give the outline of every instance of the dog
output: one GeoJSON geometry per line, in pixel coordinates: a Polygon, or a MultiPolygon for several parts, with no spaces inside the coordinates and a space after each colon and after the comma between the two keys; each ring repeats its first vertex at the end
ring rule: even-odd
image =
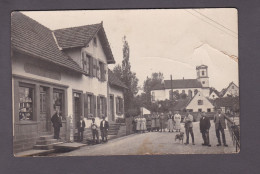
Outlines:
{"type": "Polygon", "coordinates": [[[180,143],[181,140],[183,145],[184,133],[185,132],[181,132],[178,134],[177,133],[175,137],[175,141],[178,139],[180,143]]]}

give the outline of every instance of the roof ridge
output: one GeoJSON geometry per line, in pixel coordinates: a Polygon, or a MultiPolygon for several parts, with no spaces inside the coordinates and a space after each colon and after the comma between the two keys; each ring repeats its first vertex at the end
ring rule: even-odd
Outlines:
{"type": "Polygon", "coordinates": [[[54,32],[68,29],[74,29],[83,27],[90,26],[98,25],[102,26],[102,22],[93,24],[86,25],[76,26],[72,27],[62,28],[53,30],[54,32]]]}

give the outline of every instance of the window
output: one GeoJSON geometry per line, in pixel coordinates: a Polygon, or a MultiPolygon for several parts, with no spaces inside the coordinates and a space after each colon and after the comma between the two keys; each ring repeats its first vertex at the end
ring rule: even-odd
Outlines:
{"type": "Polygon", "coordinates": [[[82,61],[83,69],[86,73],[90,75],[90,69],[91,65],[90,67],[91,61],[91,56],[89,56],[86,52],[82,52],[82,61]]]}
{"type": "Polygon", "coordinates": [[[202,112],[202,109],[198,109],[198,112],[202,112]]]}
{"type": "Polygon", "coordinates": [[[232,86],[232,89],[234,89],[234,86],[232,86]]]}
{"type": "Polygon", "coordinates": [[[203,100],[198,100],[198,105],[203,105],[203,100]]]}
{"type": "Polygon", "coordinates": [[[63,108],[63,104],[64,104],[63,100],[64,96],[63,97],[63,92],[62,90],[54,89],[53,92],[53,106],[54,110],[59,110],[62,116],[63,112],[62,114],[63,108]]]}
{"type": "Polygon", "coordinates": [[[118,115],[119,115],[123,114],[124,110],[123,112],[123,99],[121,97],[117,97],[116,104],[116,110],[118,115]]]}
{"type": "Polygon", "coordinates": [[[92,118],[96,116],[96,96],[91,93],[88,93],[84,94],[84,117],[88,118],[92,118]]]}
{"type": "Polygon", "coordinates": [[[97,38],[95,36],[93,39],[93,45],[96,46],[97,46],[97,38]]]}
{"type": "Polygon", "coordinates": [[[202,84],[205,84],[205,81],[202,81],[202,84]]]}
{"type": "Polygon", "coordinates": [[[100,72],[99,79],[102,81],[106,81],[106,73],[105,64],[104,63],[100,61],[99,64],[100,72]]]}
{"type": "Polygon", "coordinates": [[[106,102],[106,98],[103,96],[99,96],[98,99],[98,104],[97,102],[98,108],[97,106],[98,112],[98,116],[101,117],[106,116],[107,111],[106,102]]]}
{"type": "Polygon", "coordinates": [[[19,87],[19,120],[33,120],[33,111],[34,93],[34,88],[21,85],[19,87]]]}
{"type": "Polygon", "coordinates": [[[205,74],[205,72],[203,70],[202,73],[203,77],[205,74]]]}
{"type": "Polygon", "coordinates": [[[209,108],[208,107],[207,112],[211,112],[211,109],[209,108]]]}

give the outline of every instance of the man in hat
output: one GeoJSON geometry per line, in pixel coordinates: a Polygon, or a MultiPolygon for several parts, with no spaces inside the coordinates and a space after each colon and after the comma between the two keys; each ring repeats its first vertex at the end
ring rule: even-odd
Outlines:
{"type": "Polygon", "coordinates": [[[224,146],[228,147],[227,146],[229,145],[226,144],[225,133],[224,129],[226,129],[225,115],[221,113],[221,108],[217,108],[217,113],[218,114],[214,115],[214,119],[216,134],[218,141],[218,142],[217,146],[221,146],[220,133],[221,131],[222,137],[222,138],[224,146]]]}
{"type": "Polygon", "coordinates": [[[60,139],[60,127],[62,127],[62,121],[60,111],[59,109],[56,109],[56,113],[52,116],[51,121],[53,125],[54,131],[54,139],[60,139]]]}
{"type": "Polygon", "coordinates": [[[107,133],[109,128],[109,124],[108,121],[105,120],[105,116],[103,116],[103,119],[100,123],[100,128],[102,140],[102,142],[107,142],[108,141],[107,138],[107,133]]]}
{"type": "Polygon", "coordinates": [[[83,136],[85,127],[85,123],[84,118],[85,117],[81,116],[79,121],[77,122],[78,136],[78,141],[81,142],[83,141],[83,136]]]}
{"type": "Polygon", "coordinates": [[[209,146],[210,148],[211,144],[210,146],[209,134],[209,130],[211,126],[209,118],[207,117],[205,111],[204,113],[203,111],[202,116],[200,120],[200,132],[202,133],[202,137],[204,141],[205,142],[201,145],[205,146],[209,146]]]}

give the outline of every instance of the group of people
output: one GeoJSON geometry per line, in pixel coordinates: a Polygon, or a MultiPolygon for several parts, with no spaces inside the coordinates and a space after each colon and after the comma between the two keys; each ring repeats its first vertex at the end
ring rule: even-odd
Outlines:
{"type": "MultiPolygon", "coordinates": [[[[60,136],[60,129],[62,126],[62,118],[59,110],[56,110],[55,114],[52,116],[51,121],[53,125],[54,131],[54,139],[61,139],[60,136]]],[[[76,124],[77,130],[77,138],[78,142],[82,142],[86,125],[83,116],[81,116],[79,120],[78,120],[76,124]]],[[[109,125],[108,121],[105,120],[105,116],[104,116],[101,121],[99,127],[101,133],[102,141],[103,142],[108,142],[107,135],[109,129],[109,125]]],[[[92,133],[93,143],[100,143],[99,136],[98,124],[96,123],[95,118],[92,118],[92,122],[90,126],[91,131],[92,133]]]]}
{"type": "MultiPolygon", "coordinates": [[[[219,109],[218,107],[217,112],[214,116],[213,120],[215,125],[215,129],[216,135],[218,142],[217,146],[221,146],[222,145],[220,137],[220,133],[221,133],[223,144],[226,148],[228,146],[226,142],[225,134],[226,124],[225,119],[225,115],[222,113],[220,107],[219,109]]],[[[202,111],[202,115],[200,119],[199,125],[200,131],[202,135],[203,141],[202,145],[211,147],[209,135],[209,130],[211,126],[210,120],[206,113],[202,111]]],[[[183,121],[184,121],[185,125],[186,141],[185,145],[189,144],[189,135],[191,135],[192,140],[192,144],[195,145],[194,139],[193,128],[193,116],[188,112],[183,121]]]]}
{"type": "MultiPolygon", "coordinates": [[[[170,110],[168,114],[160,113],[162,114],[154,113],[146,118],[143,116],[138,116],[134,118],[133,123],[133,128],[134,132],[139,133],[143,133],[147,130],[152,132],[157,131],[157,132],[162,131],[166,132],[165,131],[166,127],[169,132],[180,132],[181,130],[181,125],[182,117],[179,112],[180,111],[174,111],[174,116],[170,110]]],[[[217,146],[221,146],[222,145],[221,141],[220,136],[221,133],[223,144],[224,146],[228,146],[226,143],[225,133],[224,129],[226,129],[225,116],[225,115],[221,113],[221,109],[219,108],[214,116],[214,119],[216,135],[218,142],[217,146]]],[[[209,136],[209,130],[211,126],[210,120],[206,113],[202,111],[199,124],[200,131],[204,142],[201,144],[204,146],[211,146],[209,136]]],[[[186,137],[186,140],[185,145],[189,144],[189,137],[191,137],[192,144],[195,145],[195,140],[193,130],[193,123],[194,119],[192,114],[188,111],[183,119],[186,137]]]]}
{"type": "Polygon", "coordinates": [[[180,132],[181,126],[181,116],[177,110],[175,113],[175,115],[174,116],[170,110],[169,114],[163,114],[165,113],[157,114],[159,113],[154,113],[151,115],[147,116],[147,118],[144,116],[138,116],[133,119],[133,131],[137,133],[143,133],[147,130],[148,131],[154,132],[155,131],[159,132],[160,130],[161,132],[164,131],[164,133],[166,128],[167,128],[169,132],[173,132],[175,130],[176,132],[180,132]]]}

